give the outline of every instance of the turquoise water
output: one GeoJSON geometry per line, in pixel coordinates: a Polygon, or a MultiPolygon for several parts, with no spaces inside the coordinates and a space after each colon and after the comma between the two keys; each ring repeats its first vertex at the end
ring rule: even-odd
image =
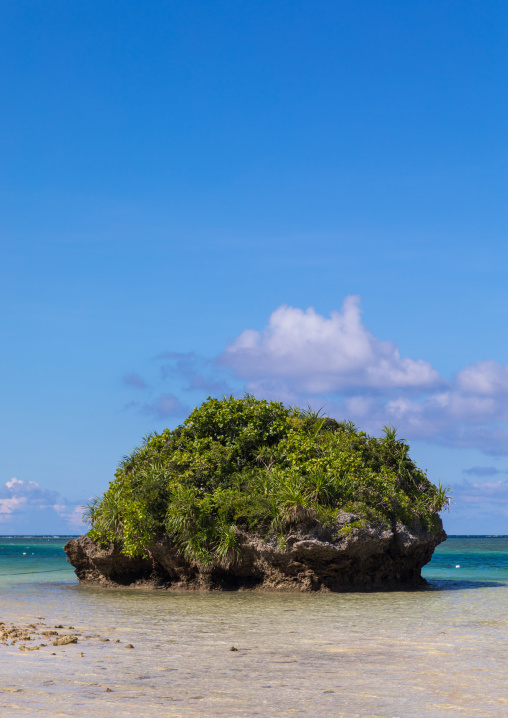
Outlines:
{"type": "Polygon", "coordinates": [[[21,625],[44,623],[46,628],[71,625],[80,634],[78,644],[21,653],[18,646],[0,646],[0,715],[33,716],[117,716],[232,718],[315,716],[319,718],[450,718],[458,716],[505,718],[508,714],[507,672],[508,658],[508,537],[450,537],[436,552],[431,563],[423,571],[430,584],[424,590],[349,594],[168,593],[163,591],[107,590],[79,585],[61,549],[68,537],[0,537],[0,620],[21,625]]]}
{"type": "Polygon", "coordinates": [[[508,583],[508,536],[451,536],[437,548],[431,561],[424,569],[422,573],[427,580],[432,582],[433,587],[440,590],[465,587],[469,584],[489,586],[492,582],[508,583]]]}
{"type": "Polygon", "coordinates": [[[51,574],[63,574],[61,578],[74,578],[73,569],[67,562],[62,547],[72,536],[13,536],[0,536],[0,582],[9,577],[16,581],[21,580],[21,576],[32,577],[24,580],[35,581],[46,578],[51,574]]]}

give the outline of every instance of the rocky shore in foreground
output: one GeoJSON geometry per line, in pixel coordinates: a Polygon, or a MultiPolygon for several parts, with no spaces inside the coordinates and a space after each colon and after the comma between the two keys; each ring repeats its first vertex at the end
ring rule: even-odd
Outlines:
{"type": "MultiPolygon", "coordinates": [[[[98,634],[86,635],[72,626],[65,626],[61,624],[50,626],[45,623],[40,616],[34,622],[23,625],[0,621],[0,645],[7,647],[16,647],[23,652],[37,651],[43,648],[69,646],[84,642],[88,644],[95,639],[104,642],[110,642],[111,638],[103,637],[98,634]]],[[[133,644],[127,643],[125,648],[134,648],[133,644]]],[[[78,652],[77,657],[83,657],[83,652],[78,652]]],[[[117,638],[114,642],[120,644],[121,640],[117,638]]],[[[53,651],[51,655],[58,655],[53,651]]]]}
{"type": "Polygon", "coordinates": [[[69,541],[63,548],[80,581],[106,587],[136,587],[148,589],[185,590],[245,590],[295,592],[337,592],[399,589],[426,585],[421,574],[422,567],[429,562],[436,546],[447,538],[442,526],[432,533],[416,527],[410,528],[397,522],[389,528],[379,525],[356,528],[349,526],[359,517],[343,513],[336,527],[320,528],[311,532],[300,529],[288,534],[284,538],[265,540],[253,534],[239,531],[238,538],[241,554],[235,562],[226,567],[216,566],[207,569],[185,559],[172,541],[163,535],[146,549],[147,558],[132,558],[123,554],[119,544],[103,548],[87,535],[69,541]]]}

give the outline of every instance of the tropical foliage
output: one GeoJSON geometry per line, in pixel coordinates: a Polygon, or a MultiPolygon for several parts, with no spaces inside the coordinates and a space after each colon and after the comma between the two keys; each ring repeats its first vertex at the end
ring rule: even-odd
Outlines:
{"type": "Polygon", "coordinates": [[[141,445],[123,459],[107,491],[88,506],[84,518],[91,523],[91,536],[104,545],[117,541],[128,556],[144,555],[146,549],[161,533],[171,536],[186,558],[203,566],[229,566],[237,560],[241,551],[238,538],[242,530],[277,540],[284,547],[284,536],[295,528],[308,531],[322,527],[333,527],[337,533],[349,530],[337,524],[337,512],[344,511],[358,515],[357,528],[370,522],[390,524],[396,519],[408,525],[420,524],[430,530],[437,528],[437,515],[451,500],[443,486],[435,487],[409,457],[409,447],[390,426],[384,427],[384,435],[379,439],[368,436],[351,422],[339,422],[314,411],[256,399],[248,394],[242,398],[209,399],[191,413],[183,425],[147,436],[141,445]]]}

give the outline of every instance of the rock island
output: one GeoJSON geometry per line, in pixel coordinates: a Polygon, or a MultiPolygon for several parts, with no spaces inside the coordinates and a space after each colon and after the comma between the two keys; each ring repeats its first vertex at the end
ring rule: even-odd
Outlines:
{"type": "Polygon", "coordinates": [[[108,587],[133,587],[183,590],[357,591],[404,588],[425,585],[420,569],[431,559],[435,547],[446,539],[439,513],[450,502],[445,487],[433,485],[409,455],[409,447],[390,426],[384,427],[382,438],[369,437],[351,422],[339,422],[309,408],[288,407],[249,396],[207,400],[178,427],[150,435],[122,461],[107,491],[88,506],[84,515],[91,525],[89,533],[67,543],[64,549],[80,581],[108,587]]]}

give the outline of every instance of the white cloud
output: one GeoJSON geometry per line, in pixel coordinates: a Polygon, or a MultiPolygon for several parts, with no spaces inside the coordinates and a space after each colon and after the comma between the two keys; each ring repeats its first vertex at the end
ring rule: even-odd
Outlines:
{"type": "Polygon", "coordinates": [[[463,395],[473,395],[479,397],[492,397],[496,399],[502,396],[508,395],[508,367],[492,360],[488,360],[478,362],[463,369],[457,376],[456,382],[457,386],[463,395]]]}
{"type": "Polygon", "coordinates": [[[0,514],[4,514],[9,515],[13,513],[17,509],[21,507],[27,501],[26,497],[14,497],[8,498],[0,499],[0,514]]]}
{"type": "Polygon", "coordinates": [[[0,496],[10,495],[8,496],[24,497],[33,502],[52,502],[57,495],[57,492],[42,488],[39,484],[33,481],[25,481],[13,477],[12,479],[6,482],[4,487],[0,489],[0,496]]]}
{"type": "Polygon", "coordinates": [[[441,442],[464,447],[475,446],[493,454],[508,454],[508,405],[505,393],[508,387],[508,367],[489,360],[469,366],[461,370],[444,391],[431,392],[419,400],[409,397],[399,397],[386,403],[386,412],[394,421],[400,423],[412,432],[413,438],[433,438],[441,442]],[[507,387],[504,386],[505,376],[507,387]]]}
{"type": "Polygon", "coordinates": [[[55,504],[53,507],[57,514],[66,521],[67,525],[71,528],[79,529],[83,529],[83,523],[82,518],[84,507],[83,505],[75,505],[55,504]]]}
{"type": "Polygon", "coordinates": [[[423,439],[460,447],[476,447],[492,454],[508,454],[508,367],[493,360],[483,360],[460,369],[451,381],[445,382],[434,367],[424,359],[403,357],[394,344],[375,337],[362,323],[359,298],[351,295],[345,299],[342,310],[325,317],[311,308],[304,310],[283,305],[271,314],[267,326],[261,332],[247,328],[225,350],[218,361],[232,369],[237,376],[245,381],[245,389],[259,396],[276,398],[286,402],[325,406],[325,411],[334,417],[357,421],[367,432],[376,433],[387,422],[397,426],[407,439],[423,439]]]}
{"type": "Polygon", "coordinates": [[[456,385],[452,385],[444,392],[430,392],[424,396],[416,398],[402,394],[392,398],[384,396],[357,395],[340,399],[334,398],[326,404],[326,410],[329,414],[338,418],[349,419],[359,422],[364,430],[376,435],[383,424],[389,423],[397,427],[407,440],[421,439],[458,447],[475,447],[494,455],[508,455],[508,427],[506,407],[502,397],[492,398],[485,402],[483,397],[470,395],[464,396],[456,385]]]}
{"type": "Polygon", "coordinates": [[[350,296],[345,299],[342,311],[333,311],[328,319],[311,308],[304,310],[283,305],[271,314],[267,327],[261,333],[251,329],[245,330],[224,352],[220,360],[233,369],[238,376],[248,380],[248,388],[255,391],[277,383],[281,392],[295,391],[318,395],[331,392],[349,392],[360,387],[365,390],[410,389],[424,390],[438,386],[442,382],[438,373],[428,362],[421,359],[402,358],[395,344],[375,338],[362,323],[359,296],[350,296]]]}
{"type": "Polygon", "coordinates": [[[17,525],[34,526],[35,531],[43,516],[48,525],[47,531],[53,532],[58,530],[62,532],[84,528],[81,521],[81,517],[83,510],[82,506],[63,497],[58,492],[41,487],[37,482],[20,480],[14,477],[6,482],[0,489],[0,523],[13,525],[13,531],[17,525]]]}

